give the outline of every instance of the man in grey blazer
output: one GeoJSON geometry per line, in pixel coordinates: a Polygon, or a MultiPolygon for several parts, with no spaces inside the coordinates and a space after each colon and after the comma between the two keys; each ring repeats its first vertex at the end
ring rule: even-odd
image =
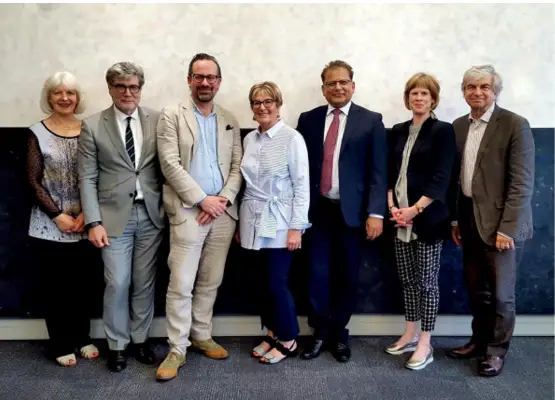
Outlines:
{"type": "Polygon", "coordinates": [[[154,364],[156,358],[147,341],[149,329],[153,318],[155,279],[158,248],[161,241],[164,221],[161,199],[161,176],[157,154],[155,131],[159,113],[139,106],[144,79],[144,74],[141,67],[129,62],[120,62],[112,66],[106,73],[106,80],[114,105],[103,111],[84,120],[79,141],[79,178],[81,199],[90,241],[103,252],[105,284],[103,320],[109,348],[108,369],[118,372],[126,368],[125,348],[132,342],[131,349],[136,359],[145,364],[154,364]]]}
{"type": "Polygon", "coordinates": [[[533,230],[531,201],[534,182],[535,154],[534,141],[528,121],[522,117],[498,106],[496,100],[502,88],[501,78],[491,65],[472,67],[463,75],[462,90],[471,112],[453,122],[458,149],[462,157],[458,189],[457,204],[452,206],[453,214],[453,240],[463,249],[463,266],[467,284],[472,315],[472,336],[470,342],[447,353],[454,358],[481,358],[478,371],[481,376],[494,376],[501,373],[515,324],[515,289],[516,271],[522,252],[524,241],[532,237],[533,230]]]}
{"type": "Polygon", "coordinates": [[[220,359],[227,358],[228,352],[212,339],[212,314],[217,292],[223,278],[225,262],[238,219],[236,197],[241,187],[242,179],[240,169],[242,150],[239,125],[233,115],[214,103],[214,98],[219,89],[222,77],[220,66],[214,57],[202,53],[197,55],[190,61],[187,79],[191,94],[190,98],[174,106],[167,107],[162,111],[157,130],[158,151],[162,171],[166,181],[163,187],[163,202],[170,224],[170,252],[168,262],[170,270],[170,279],[166,299],[166,316],[168,339],[170,350],[166,358],[157,371],[157,380],[164,381],[173,379],[185,361],[187,348],[191,344],[209,358],[220,359]]]}

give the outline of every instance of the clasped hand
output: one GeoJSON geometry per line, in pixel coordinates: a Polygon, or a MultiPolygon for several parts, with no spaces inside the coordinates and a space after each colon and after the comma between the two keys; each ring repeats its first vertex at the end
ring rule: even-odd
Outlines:
{"type": "Polygon", "coordinates": [[[196,220],[199,225],[207,225],[211,223],[218,217],[222,215],[225,211],[228,203],[228,199],[220,196],[208,196],[199,203],[201,211],[197,217],[196,220]]]}
{"type": "Polygon", "coordinates": [[[412,207],[401,208],[393,207],[391,209],[391,216],[390,221],[395,222],[395,227],[399,228],[400,227],[407,227],[412,226],[414,217],[418,214],[418,210],[414,206],[412,207]]]}

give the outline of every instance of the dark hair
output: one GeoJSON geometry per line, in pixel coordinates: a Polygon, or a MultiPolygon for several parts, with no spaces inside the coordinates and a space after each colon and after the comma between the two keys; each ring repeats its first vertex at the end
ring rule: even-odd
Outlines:
{"type": "Polygon", "coordinates": [[[353,80],[354,72],[351,66],[347,63],[341,60],[335,60],[330,62],[326,65],[322,71],[321,76],[321,77],[323,84],[325,80],[325,76],[328,70],[336,68],[345,68],[348,72],[351,80],[353,80]]]}
{"type": "Polygon", "coordinates": [[[191,76],[193,73],[192,68],[193,70],[193,64],[198,61],[203,60],[209,60],[215,63],[217,67],[218,73],[217,73],[220,79],[222,78],[221,69],[219,64],[215,57],[205,53],[197,53],[192,59],[189,64],[188,71],[188,76],[191,76]]]}

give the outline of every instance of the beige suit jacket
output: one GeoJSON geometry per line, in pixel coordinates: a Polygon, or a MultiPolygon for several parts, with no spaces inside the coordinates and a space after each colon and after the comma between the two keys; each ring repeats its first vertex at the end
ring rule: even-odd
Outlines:
{"type": "MultiPolygon", "coordinates": [[[[186,218],[185,208],[193,208],[195,204],[205,193],[189,173],[191,163],[198,147],[200,133],[193,106],[192,101],[189,97],[188,101],[181,102],[175,106],[170,106],[163,109],[160,116],[157,127],[157,140],[158,154],[162,172],[166,180],[163,186],[163,203],[170,223],[175,225],[183,223],[186,218]]],[[[242,184],[240,165],[242,157],[242,148],[239,125],[235,117],[231,113],[215,104],[214,109],[216,114],[218,142],[218,161],[224,182],[224,186],[219,195],[228,199],[231,204],[227,209],[227,213],[234,219],[238,220],[238,212],[235,200],[242,184]]]]}
{"type": "MultiPolygon", "coordinates": [[[[534,140],[528,121],[520,116],[496,105],[490,119],[479,147],[472,179],[472,197],[477,228],[483,241],[495,246],[497,231],[508,235],[516,241],[523,241],[532,237],[533,229],[531,200],[534,186],[535,154],[534,140]]],[[[469,129],[469,118],[468,114],[453,121],[459,154],[463,156],[469,129]]],[[[459,197],[463,193],[459,186],[459,197]]]]}

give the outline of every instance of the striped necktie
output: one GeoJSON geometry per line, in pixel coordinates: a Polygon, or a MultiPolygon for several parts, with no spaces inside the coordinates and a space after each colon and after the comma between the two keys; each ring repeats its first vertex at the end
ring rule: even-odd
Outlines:
{"type": "Polygon", "coordinates": [[[127,117],[127,125],[125,135],[126,149],[129,156],[131,160],[133,165],[135,165],[135,152],[133,136],[131,127],[130,122],[131,124],[132,117],[127,117]]]}

